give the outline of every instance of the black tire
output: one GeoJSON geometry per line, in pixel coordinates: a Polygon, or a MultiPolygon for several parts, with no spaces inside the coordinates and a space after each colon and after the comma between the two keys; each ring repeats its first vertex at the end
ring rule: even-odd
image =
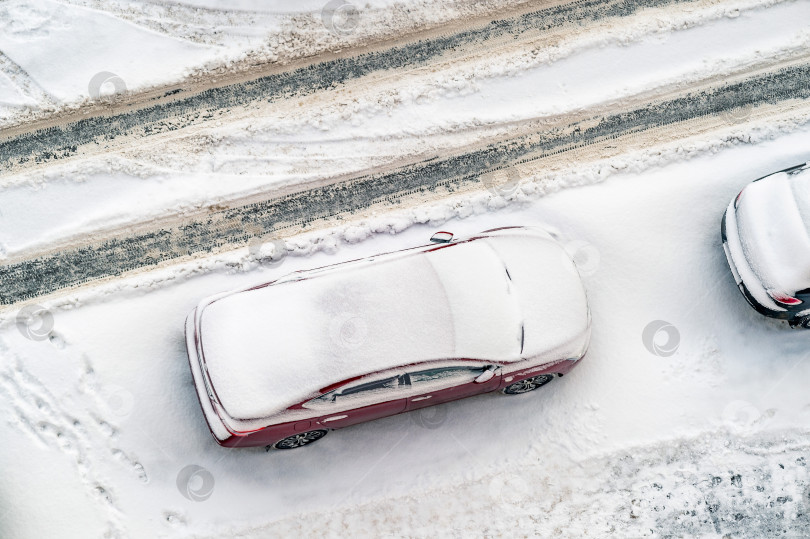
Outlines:
{"type": "Polygon", "coordinates": [[[804,316],[795,318],[790,321],[790,327],[798,329],[810,329],[810,315],[806,315],[804,316]]]}
{"type": "Polygon", "coordinates": [[[282,450],[299,448],[313,443],[322,438],[327,434],[328,430],[313,430],[290,436],[278,442],[271,447],[282,450]]]}
{"type": "Polygon", "coordinates": [[[510,395],[522,394],[539,388],[549,383],[554,379],[555,375],[551,374],[544,374],[536,376],[516,382],[506,387],[501,391],[505,394],[510,395]]]}

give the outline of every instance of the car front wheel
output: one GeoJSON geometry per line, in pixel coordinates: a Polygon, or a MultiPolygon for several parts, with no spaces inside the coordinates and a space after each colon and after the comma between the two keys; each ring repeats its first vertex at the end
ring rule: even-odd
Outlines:
{"type": "Polygon", "coordinates": [[[504,388],[502,393],[512,395],[526,393],[534,390],[547,384],[554,379],[554,375],[550,374],[544,374],[516,382],[504,388]]]}
{"type": "Polygon", "coordinates": [[[302,447],[310,444],[322,438],[327,434],[327,430],[315,430],[293,435],[283,439],[272,446],[277,449],[292,449],[302,447]]]}

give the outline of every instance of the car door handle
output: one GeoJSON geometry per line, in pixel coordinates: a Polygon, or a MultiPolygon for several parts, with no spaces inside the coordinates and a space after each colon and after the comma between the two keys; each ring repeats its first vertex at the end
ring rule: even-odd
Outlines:
{"type": "Polygon", "coordinates": [[[343,414],[345,415],[341,415],[329,417],[322,420],[322,422],[326,422],[338,420],[343,419],[348,417],[348,415],[343,414]]]}
{"type": "Polygon", "coordinates": [[[428,399],[432,397],[432,395],[426,395],[428,396],[423,396],[411,398],[412,402],[424,400],[428,399]]]}

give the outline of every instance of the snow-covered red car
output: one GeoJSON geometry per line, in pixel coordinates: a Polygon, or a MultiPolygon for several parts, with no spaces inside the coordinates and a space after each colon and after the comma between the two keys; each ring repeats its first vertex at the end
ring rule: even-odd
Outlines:
{"type": "Polygon", "coordinates": [[[791,327],[810,328],[810,163],[805,163],[760,178],[745,187],[729,205],[721,220],[721,237],[725,253],[736,283],[747,301],[759,312],[767,316],[788,321],[791,327]]]}
{"type": "Polygon", "coordinates": [[[334,429],[499,389],[508,394],[525,393],[569,372],[586,352],[590,334],[590,313],[583,285],[571,257],[550,233],[538,228],[504,227],[455,241],[450,233],[438,232],[427,245],[305,271],[294,272],[269,283],[203,299],[185,320],[188,356],[200,403],[212,434],[220,445],[232,447],[259,446],[281,449],[305,446],[334,429]]]}

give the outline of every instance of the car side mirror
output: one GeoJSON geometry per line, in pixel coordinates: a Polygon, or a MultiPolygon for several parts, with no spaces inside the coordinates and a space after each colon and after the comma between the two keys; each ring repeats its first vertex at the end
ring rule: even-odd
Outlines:
{"type": "Polygon", "coordinates": [[[439,231],[434,234],[430,239],[431,242],[438,243],[448,243],[452,241],[453,235],[452,233],[444,231],[439,231]]]}
{"type": "Polygon", "coordinates": [[[484,372],[474,379],[474,383],[484,383],[490,381],[495,375],[496,367],[490,365],[484,372]]]}

